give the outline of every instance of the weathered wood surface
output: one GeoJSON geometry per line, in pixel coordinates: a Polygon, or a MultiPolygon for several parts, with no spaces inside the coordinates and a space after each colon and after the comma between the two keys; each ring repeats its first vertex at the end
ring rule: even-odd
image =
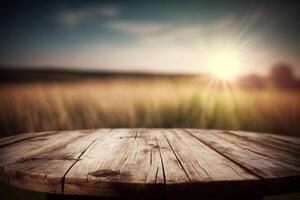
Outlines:
{"type": "Polygon", "coordinates": [[[0,179],[9,184],[26,189],[56,194],[111,196],[140,196],[177,197],[181,195],[197,197],[229,197],[258,196],[300,191],[300,139],[296,138],[266,134],[232,131],[203,130],[195,129],[97,129],[99,130],[51,132],[26,134],[0,139],[0,179]]]}

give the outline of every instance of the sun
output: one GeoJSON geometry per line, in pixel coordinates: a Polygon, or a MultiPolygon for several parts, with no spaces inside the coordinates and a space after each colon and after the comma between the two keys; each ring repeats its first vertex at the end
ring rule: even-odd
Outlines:
{"type": "Polygon", "coordinates": [[[240,74],[241,66],[241,59],[238,53],[232,50],[220,50],[210,54],[208,61],[209,73],[219,79],[226,81],[231,81],[235,79],[240,74]]]}

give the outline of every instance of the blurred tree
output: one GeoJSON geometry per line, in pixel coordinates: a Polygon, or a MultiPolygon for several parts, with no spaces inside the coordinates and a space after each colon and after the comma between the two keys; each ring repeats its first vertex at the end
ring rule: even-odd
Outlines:
{"type": "Polygon", "coordinates": [[[245,76],[241,77],[238,81],[238,85],[243,88],[246,89],[261,89],[265,88],[266,84],[266,83],[265,79],[261,76],[256,74],[252,74],[245,76]]]}
{"type": "Polygon", "coordinates": [[[294,75],[293,69],[292,68],[289,64],[285,63],[279,63],[281,64],[274,65],[271,70],[270,73],[270,78],[273,83],[276,87],[283,88],[288,88],[296,86],[296,81],[294,75]]]}

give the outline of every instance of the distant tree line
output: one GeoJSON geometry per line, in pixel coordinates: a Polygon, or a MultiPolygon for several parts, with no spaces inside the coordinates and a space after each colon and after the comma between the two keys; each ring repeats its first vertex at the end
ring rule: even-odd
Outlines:
{"type": "Polygon", "coordinates": [[[277,87],[275,88],[284,89],[300,89],[300,80],[296,78],[295,73],[294,75],[293,67],[286,63],[281,63],[274,65],[271,69],[269,74],[268,77],[263,77],[257,74],[251,74],[240,78],[238,81],[239,86],[250,89],[262,89],[268,86],[277,87]]]}
{"type": "Polygon", "coordinates": [[[274,66],[271,71],[270,76],[270,78],[275,86],[281,88],[288,88],[299,87],[299,80],[295,78],[294,74],[293,69],[290,65],[283,63],[284,64],[279,64],[274,66]]]}

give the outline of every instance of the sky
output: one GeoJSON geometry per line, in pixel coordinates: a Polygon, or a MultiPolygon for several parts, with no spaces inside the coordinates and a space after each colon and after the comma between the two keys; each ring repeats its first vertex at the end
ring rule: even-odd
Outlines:
{"type": "Polygon", "coordinates": [[[89,0],[81,1],[73,0],[68,1],[60,0],[45,1],[39,0],[16,1],[2,0],[0,4],[0,65],[5,67],[32,68],[53,68],[79,70],[100,70],[130,72],[181,73],[200,73],[210,71],[213,66],[217,64],[220,70],[226,70],[227,65],[222,66],[224,52],[232,57],[228,63],[238,65],[239,73],[251,73],[266,74],[271,66],[279,62],[290,63],[298,74],[300,70],[300,3],[293,1],[190,1],[95,1],[89,0]]]}

